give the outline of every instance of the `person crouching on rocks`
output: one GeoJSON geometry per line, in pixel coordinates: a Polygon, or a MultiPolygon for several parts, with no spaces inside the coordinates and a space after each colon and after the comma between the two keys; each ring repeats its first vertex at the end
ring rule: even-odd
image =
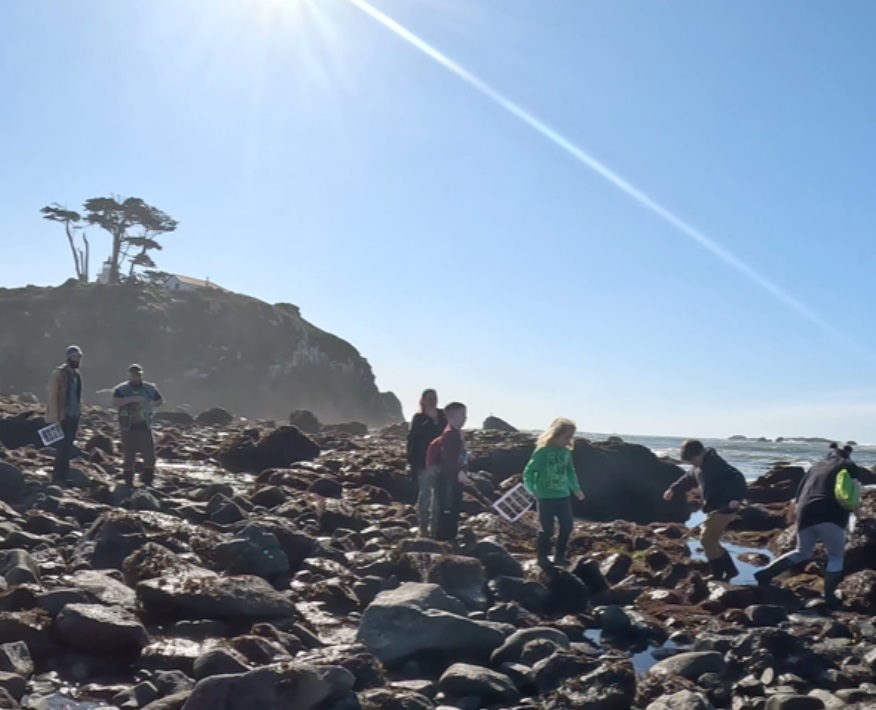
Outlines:
{"type": "Polygon", "coordinates": [[[838,491],[837,480],[844,472],[853,479],[852,484],[861,479],[858,466],[849,459],[853,449],[848,446],[842,449],[836,448],[837,454],[813,465],[804,476],[798,489],[796,501],[797,527],[797,546],[795,550],[777,559],[765,568],[755,573],[755,580],[761,585],[768,585],[775,577],[812,558],[816,543],[820,541],[824,544],[827,555],[827,562],[824,575],[824,597],[828,607],[835,608],[841,606],[836,591],[843,577],[846,530],[853,507],[858,514],[858,501],[844,504],[837,497],[838,491]]]}
{"type": "Polygon", "coordinates": [[[420,534],[424,537],[428,535],[432,514],[432,506],[435,484],[436,468],[426,466],[426,455],[429,444],[441,435],[447,424],[444,413],[438,408],[438,398],[435,389],[426,389],[421,396],[419,409],[412,419],[407,440],[407,456],[414,483],[417,487],[417,508],[420,534]]]}
{"type": "Polygon", "coordinates": [[[557,418],[537,440],[536,448],[524,470],[523,483],[526,490],[536,497],[540,527],[537,540],[537,554],[539,563],[546,566],[549,562],[548,555],[557,521],[559,529],[556,543],[555,566],[566,566],[566,548],[573,526],[572,495],[579,500],[584,499],[571,453],[572,442],[577,425],[569,419],[557,418]]]}
{"type": "Polygon", "coordinates": [[[664,494],[664,500],[669,501],[677,494],[683,494],[699,486],[703,502],[703,511],[708,515],[702,527],[701,541],[712,572],[711,579],[727,582],[740,574],[730,554],[721,544],[721,539],[728,526],[735,518],[747,492],[747,485],[743,474],[724,460],[713,448],[706,448],[699,440],[686,440],[681,447],[681,461],[692,465],[692,469],[676,481],[664,494]]]}
{"type": "Polygon", "coordinates": [[[468,455],[462,429],[467,419],[467,410],[464,404],[454,402],[446,406],[444,411],[447,423],[443,433],[430,444],[427,453],[426,462],[435,472],[435,494],[433,504],[432,534],[435,540],[452,542],[456,540],[464,486],[470,482],[466,470],[468,455]]]}
{"type": "Polygon", "coordinates": [[[151,486],[154,479],[156,459],[154,441],[152,432],[153,408],[163,405],[163,397],[154,384],[143,381],[143,368],[137,364],[129,366],[129,380],[120,384],[113,390],[113,406],[117,408],[123,448],[123,476],[126,485],[133,486],[135,464],[138,453],[143,457],[143,469],[141,481],[146,486],[151,486]]]}

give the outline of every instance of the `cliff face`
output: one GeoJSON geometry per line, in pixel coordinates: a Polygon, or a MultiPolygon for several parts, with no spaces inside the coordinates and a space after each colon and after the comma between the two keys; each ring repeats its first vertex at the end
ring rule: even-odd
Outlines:
{"type": "Polygon", "coordinates": [[[196,411],[219,405],[239,416],[286,419],[292,409],[311,409],[325,424],[357,420],[376,427],[404,419],[400,403],[394,394],[378,392],[371,366],[351,344],[304,321],[296,307],[285,303],[275,306],[245,296],[218,291],[170,292],[155,287],[83,285],[70,282],[57,288],[0,289],[0,392],[35,392],[42,400],[51,369],[62,362],[64,349],[70,342],[80,345],[85,353],[83,368],[85,402],[101,402],[98,390],[109,388],[126,378],[127,365],[137,361],[146,371],[146,378],[157,383],[170,407],[185,405],[196,411]]]}

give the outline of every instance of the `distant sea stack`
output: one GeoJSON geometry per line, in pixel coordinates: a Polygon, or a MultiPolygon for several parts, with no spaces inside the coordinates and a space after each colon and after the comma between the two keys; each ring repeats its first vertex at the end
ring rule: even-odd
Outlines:
{"type": "Polygon", "coordinates": [[[273,306],[257,299],[216,289],[170,291],[159,286],[79,284],[71,281],[57,288],[0,289],[0,392],[34,392],[42,397],[51,369],[63,360],[64,347],[74,342],[84,349],[85,401],[94,403],[96,390],[112,387],[124,378],[127,367],[134,361],[143,365],[148,379],[157,382],[170,408],[184,405],[196,412],[219,406],[238,416],[287,420],[292,410],[309,410],[323,423],[362,422],[374,428],[404,420],[401,404],[395,394],[378,391],[370,364],[351,344],[303,320],[297,307],[287,304],[273,306]]]}

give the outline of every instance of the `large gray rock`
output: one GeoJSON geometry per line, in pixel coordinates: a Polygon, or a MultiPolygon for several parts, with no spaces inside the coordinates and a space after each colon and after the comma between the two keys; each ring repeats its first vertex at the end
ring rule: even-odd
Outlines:
{"type": "Polygon", "coordinates": [[[391,666],[424,652],[434,651],[488,654],[501,645],[510,629],[504,625],[471,620],[461,614],[440,610],[441,606],[464,610],[460,603],[450,599],[435,585],[406,584],[396,590],[381,592],[363,613],[357,635],[358,641],[362,643],[384,664],[391,666]],[[427,603],[431,598],[436,604],[427,603]]]}
{"type": "Polygon", "coordinates": [[[22,641],[17,641],[0,645],[0,671],[14,673],[27,679],[34,673],[35,667],[26,643],[22,641]]]}
{"type": "Polygon", "coordinates": [[[10,586],[25,584],[41,585],[40,572],[34,560],[26,550],[16,549],[0,551],[0,574],[10,586]]]}
{"type": "Polygon", "coordinates": [[[263,579],[251,576],[223,577],[195,577],[175,575],[145,581],[137,584],[137,596],[147,611],[156,615],[182,619],[215,619],[254,618],[258,619],[279,618],[294,618],[298,615],[294,604],[289,598],[278,592],[263,579]]]}
{"type": "Polygon", "coordinates": [[[701,694],[687,690],[683,690],[671,695],[660,698],[647,706],[646,710],[712,710],[714,706],[701,694]]]}
{"type": "Polygon", "coordinates": [[[213,648],[197,658],[194,663],[194,676],[196,680],[200,680],[217,675],[235,675],[245,673],[251,669],[241,655],[232,649],[220,648],[213,648]]]}
{"type": "Polygon", "coordinates": [[[606,661],[593,670],[577,677],[575,682],[563,686],[551,708],[579,708],[583,710],[616,710],[632,708],[637,693],[637,677],[630,661],[613,662],[606,661]]]}
{"type": "Polygon", "coordinates": [[[710,651],[705,652],[693,652],[678,654],[657,663],[649,671],[649,675],[662,676],[680,676],[689,680],[695,680],[707,673],[721,673],[725,666],[725,658],[721,653],[710,651]]]}
{"type": "Polygon", "coordinates": [[[437,584],[408,582],[394,589],[381,592],[375,601],[385,606],[400,605],[409,605],[424,611],[429,610],[438,610],[460,615],[466,615],[467,611],[465,606],[458,600],[450,596],[437,584]]]}
{"type": "Polygon", "coordinates": [[[101,603],[108,606],[117,606],[134,611],[137,605],[136,594],[132,589],[104,572],[89,570],[83,570],[74,574],[71,579],[71,586],[85,592],[101,603]]]}
{"type": "Polygon", "coordinates": [[[525,575],[522,564],[517,560],[496,539],[487,539],[474,544],[467,554],[481,561],[488,576],[492,578],[502,576],[516,578],[521,578],[525,575]]]}
{"type": "Polygon", "coordinates": [[[479,560],[469,557],[447,555],[439,558],[429,571],[428,581],[438,584],[450,595],[460,600],[469,610],[484,610],[487,606],[486,586],[487,580],[484,568],[479,560]]]}
{"type": "Polygon", "coordinates": [[[182,710],[296,710],[313,710],[318,707],[325,707],[333,700],[339,699],[349,694],[355,683],[355,677],[344,668],[333,666],[318,667],[293,663],[257,669],[244,674],[212,676],[199,682],[183,706],[182,710]]]}
{"type": "Polygon", "coordinates": [[[229,574],[250,574],[267,579],[272,579],[280,575],[290,572],[289,559],[280,547],[277,536],[270,530],[258,524],[249,524],[239,533],[235,539],[219,544],[216,549],[216,559],[220,567],[229,574]]]}
{"type": "Polygon", "coordinates": [[[494,703],[513,704],[519,701],[521,695],[514,684],[508,676],[479,666],[461,663],[457,663],[448,668],[439,681],[439,689],[451,698],[477,697],[486,706],[494,703]]]}
{"type": "Polygon", "coordinates": [[[137,656],[150,641],[146,630],[135,616],[123,608],[84,604],[70,604],[65,607],[55,620],[54,627],[57,635],[62,644],[71,649],[95,655],[110,655],[137,656]]]}
{"type": "Polygon", "coordinates": [[[516,631],[507,638],[502,645],[494,651],[490,659],[491,665],[496,666],[506,663],[517,663],[526,645],[532,641],[545,640],[552,642],[564,649],[569,649],[571,644],[570,640],[566,634],[559,630],[547,627],[535,627],[516,631]]]}

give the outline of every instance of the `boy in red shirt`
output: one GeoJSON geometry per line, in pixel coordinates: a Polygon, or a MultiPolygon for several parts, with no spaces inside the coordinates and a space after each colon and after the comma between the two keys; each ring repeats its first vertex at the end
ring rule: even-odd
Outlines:
{"type": "Polygon", "coordinates": [[[468,455],[462,431],[467,419],[467,411],[465,405],[455,402],[445,406],[444,413],[448,424],[442,434],[431,443],[427,452],[427,465],[434,468],[435,476],[435,493],[432,512],[432,535],[434,539],[444,541],[454,541],[457,537],[459,517],[461,509],[463,486],[471,481],[465,471],[468,455]]]}

